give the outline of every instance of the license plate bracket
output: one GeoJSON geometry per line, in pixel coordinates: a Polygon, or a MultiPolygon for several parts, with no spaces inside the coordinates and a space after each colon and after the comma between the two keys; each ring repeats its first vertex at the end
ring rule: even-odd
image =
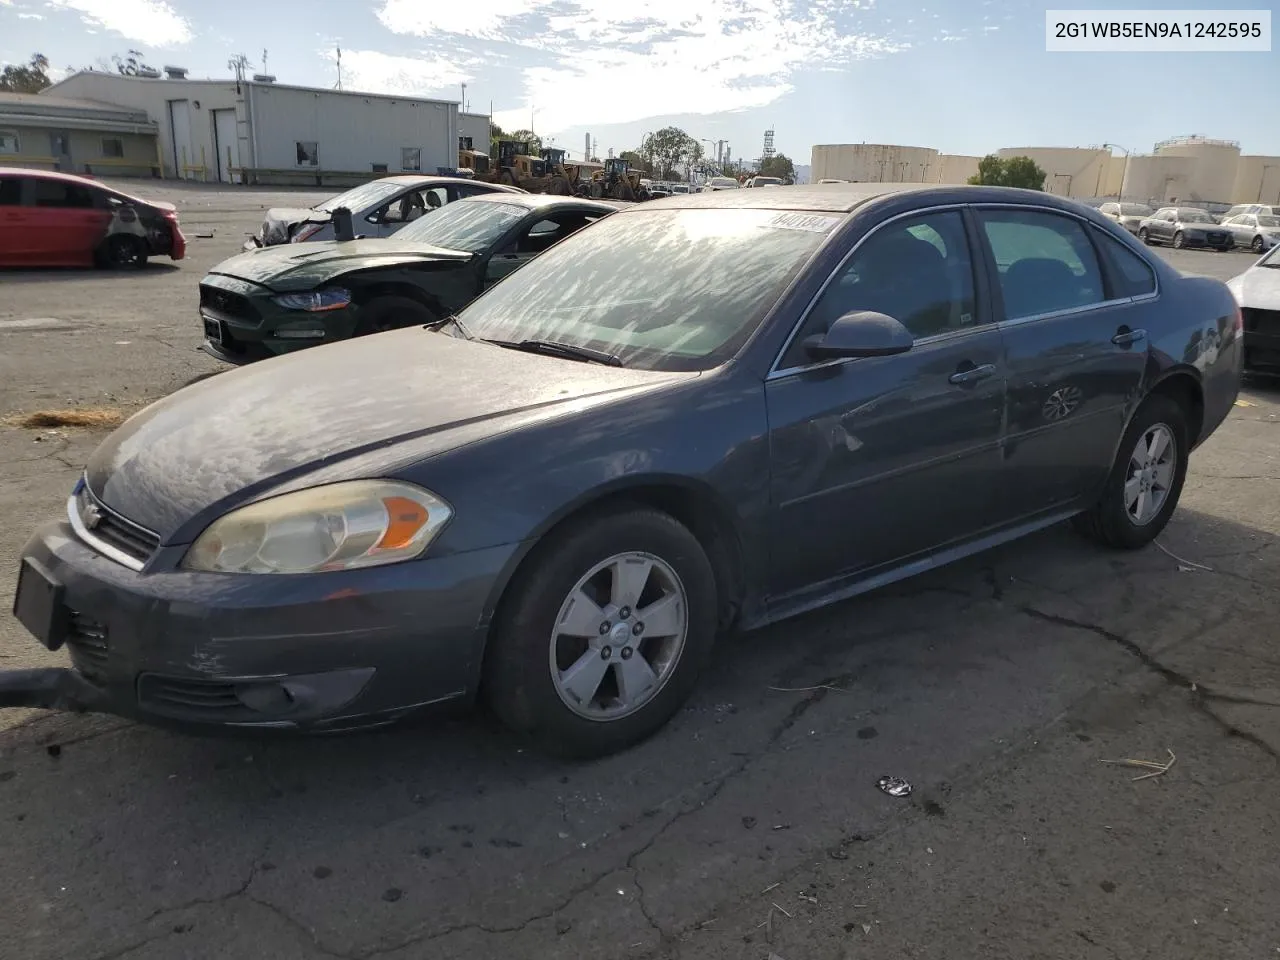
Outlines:
{"type": "Polygon", "coordinates": [[[70,611],[65,603],[65,586],[35,558],[22,558],[13,608],[14,617],[25,627],[48,649],[57,650],[65,643],[70,624],[70,611]]]}

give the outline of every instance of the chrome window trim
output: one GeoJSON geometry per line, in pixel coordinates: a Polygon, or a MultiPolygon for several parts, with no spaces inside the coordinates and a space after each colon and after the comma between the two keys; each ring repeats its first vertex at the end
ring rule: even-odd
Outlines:
{"type": "MultiPolygon", "coordinates": [[[[146,562],[137,559],[95,536],[84,524],[77,508],[77,495],[73,492],[67,502],[67,512],[70,525],[81,541],[107,557],[136,572],[141,572],[146,562]]],[[[111,511],[113,518],[154,538],[154,533],[111,511]]],[[[86,496],[102,509],[107,510],[89,491],[87,483],[83,487],[86,496]]]]}
{"type": "MultiPolygon", "coordinates": [[[[972,210],[976,214],[984,210],[1011,210],[1044,213],[1065,217],[1078,222],[1086,232],[1090,229],[1101,230],[1100,226],[1076,212],[1038,204],[986,201],[935,205],[902,213],[883,221],[862,237],[837,265],[807,305],[777,355],[766,378],[766,382],[803,372],[817,370],[850,362],[861,358],[838,358],[784,368],[778,366],[814,308],[833,281],[863,244],[885,226],[904,218],[938,212],[972,210]]],[[[1130,250],[1149,267],[1155,279],[1155,288],[1153,292],[1133,297],[1116,298],[1086,305],[1024,317],[1000,320],[963,330],[952,331],[916,340],[915,344],[930,344],[946,338],[954,338],[989,329],[1004,329],[1032,322],[1071,315],[1106,307],[1141,302],[1158,298],[1161,292],[1159,271],[1142,252],[1130,250]]],[[[1113,241],[1125,245],[1118,238],[1110,237],[1113,241]]]]}

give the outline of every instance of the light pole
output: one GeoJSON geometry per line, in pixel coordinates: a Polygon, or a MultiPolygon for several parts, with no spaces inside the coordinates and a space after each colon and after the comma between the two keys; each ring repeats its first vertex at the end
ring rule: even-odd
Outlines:
{"type": "Polygon", "coordinates": [[[1125,158],[1125,163],[1122,175],[1122,181],[1119,193],[1121,198],[1124,196],[1124,182],[1127,178],[1127,171],[1130,155],[1130,150],[1120,145],[1109,143],[1104,143],[1103,147],[1107,149],[1120,149],[1124,152],[1125,158]]]}

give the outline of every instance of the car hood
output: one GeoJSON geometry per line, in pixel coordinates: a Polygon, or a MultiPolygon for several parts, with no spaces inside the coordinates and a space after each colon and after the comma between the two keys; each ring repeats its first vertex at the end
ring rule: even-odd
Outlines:
{"type": "Polygon", "coordinates": [[[1280,310],[1280,267],[1255,267],[1232,279],[1227,284],[1241,306],[1254,309],[1273,310],[1280,310]]]}
{"type": "Polygon", "coordinates": [[[128,519],[159,534],[163,543],[186,543],[218,515],[285,485],[307,487],[306,476],[323,471],[325,482],[367,475],[370,460],[382,464],[375,473],[389,474],[391,464],[416,461],[535,421],[625,398],[698,375],[632,370],[535,355],[412,328],[306,350],[221,373],[181,390],[139,412],[106,439],[85,466],[89,486],[104,503],[128,519]]]}
{"type": "Polygon", "coordinates": [[[426,261],[468,261],[474,256],[470,253],[393,239],[367,239],[347,241],[325,241],[264,247],[238,254],[212,268],[211,273],[235,277],[276,290],[306,289],[329,278],[356,270],[426,261]]]}

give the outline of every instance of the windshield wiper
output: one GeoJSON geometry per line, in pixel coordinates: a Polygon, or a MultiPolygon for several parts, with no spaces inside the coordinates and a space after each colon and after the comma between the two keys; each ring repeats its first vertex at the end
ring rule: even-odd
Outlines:
{"type": "Polygon", "coordinates": [[[424,324],[423,328],[429,330],[438,331],[448,324],[453,324],[463,336],[467,340],[475,339],[474,335],[467,329],[459,318],[455,315],[450,315],[441,319],[424,324]]]}
{"type": "Polygon", "coordinates": [[[621,359],[615,354],[567,343],[545,340],[529,339],[517,341],[486,339],[485,342],[511,349],[596,363],[616,367],[623,366],[621,359]]]}

